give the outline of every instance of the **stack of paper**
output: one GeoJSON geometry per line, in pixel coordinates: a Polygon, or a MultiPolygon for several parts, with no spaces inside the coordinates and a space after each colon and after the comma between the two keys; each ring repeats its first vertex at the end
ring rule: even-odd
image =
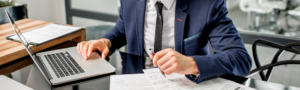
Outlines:
{"type": "Polygon", "coordinates": [[[153,86],[151,84],[148,80],[146,76],[143,74],[129,74],[125,75],[112,75],[110,80],[110,90],[154,90],[153,86]]]}
{"type": "MultiPolygon", "coordinates": [[[[74,32],[78,31],[82,29],[81,27],[77,27],[61,25],[57,24],[49,24],[49,25],[31,30],[29,30],[21,33],[25,37],[21,39],[23,39],[25,38],[29,44],[33,44],[33,43],[37,44],[41,44],[46,42],[49,41],[50,41],[59,37],[67,35],[74,32]]],[[[8,36],[7,39],[15,41],[19,41],[20,43],[19,37],[16,35],[11,35],[13,36],[8,36]]]]}
{"type": "Polygon", "coordinates": [[[154,68],[152,69],[147,69],[143,70],[145,74],[135,74],[121,75],[117,75],[111,76],[110,89],[111,90],[255,90],[255,89],[248,87],[242,85],[225,79],[219,78],[214,79],[202,82],[203,83],[197,84],[189,80],[185,77],[185,75],[176,74],[166,75],[166,78],[163,76],[158,68],[154,68]]]}

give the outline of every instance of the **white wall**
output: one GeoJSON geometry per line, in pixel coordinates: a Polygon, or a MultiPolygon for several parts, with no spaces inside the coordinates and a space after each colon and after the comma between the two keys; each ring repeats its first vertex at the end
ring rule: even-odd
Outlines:
{"type": "MultiPolygon", "coordinates": [[[[118,16],[118,1],[120,0],[72,0],[71,4],[73,9],[78,9],[82,10],[95,12],[118,16]]],[[[99,20],[91,19],[80,17],[78,17],[74,16],[73,18],[72,16],[73,24],[73,25],[77,26],[81,26],[85,27],[92,26],[104,25],[105,24],[114,25],[115,22],[108,22],[99,20]]]]}
{"type": "MultiPolygon", "coordinates": [[[[28,6],[28,11],[29,19],[33,19],[47,21],[52,22],[65,24],[66,23],[65,4],[65,0],[15,0],[18,2],[22,3],[26,3],[28,6]]],[[[85,10],[89,11],[93,11],[110,14],[114,15],[118,15],[117,2],[119,0],[72,0],[72,4],[73,8],[85,10]]],[[[90,22],[85,22],[83,23],[87,23],[94,24],[90,22]]]]}
{"type": "MultiPolygon", "coordinates": [[[[17,2],[24,3],[26,3],[28,6],[28,14],[30,19],[33,19],[47,21],[52,22],[65,24],[66,23],[65,4],[64,0],[17,0],[17,2]]],[[[73,8],[77,8],[78,9],[80,8],[84,10],[94,11],[99,12],[111,14],[116,15],[118,14],[117,9],[117,0],[73,0],[72,2],[73,8]]],[[[237,7],[238,5],[239,0],[227,0],[227,8],[230,9],[237,7]]]]}
{"type": "Polygon", "coordinates": [[[118,15],[118,1],[120,0],[72,0],[72,8],[77,9],[85,10],[90,11],[104,13],[112,15],[118,15]]]}
{"type": "Polygon", "coordinates": [[[28,6],[28,15],[29,19],[41,20],[46,21],[57,23],[60,23],[65,24],[66,22],[65,5],[65,0],[15,0],[18,2],[22,3],[26,3],[28,6]]]}

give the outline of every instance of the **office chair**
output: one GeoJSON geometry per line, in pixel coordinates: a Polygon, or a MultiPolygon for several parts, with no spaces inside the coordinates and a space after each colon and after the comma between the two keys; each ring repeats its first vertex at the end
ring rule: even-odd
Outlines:
{"type": "Polygon", "coordinates": [[[275,8],[273,9],[285,10],[287,7],[287,0],[261,0],[258,2],[262,4],[260,5],[265,5],[275,8]]]}
{"type": "MultiPolygon", "coordinates": [[[[300,14],[300,6],[296,7],[295,9],[289,10],[287,12],[287,17],[292,18],[298,21],[299,21],[299,24],[300,22],[300,18],[299,20],[300,14]]],[[[295,34],[296,37],[300,35],[300,24],[296,27],[295,33],[296,31],[296,36],[295,34]]],[[[290,27],[287,19],[285,19],[286,26],[288,30],[288,32],[289,30],[291,34],[290,28],[291,30],[291,25],[290,27]]]]}
{"type": "Polygon", "coordinates": [[[248,28],[252,28],[250,26],[250,18],[251,12],[255,12],[256,14],[255,20],[254,25],[255,23],[254,30],[255,28],[258,32],[259,31],[260,25],[259,23],[260,19],[260,14],[268,14],[272,12],[273,11],[273,7],[261,5],[255,0],[240,0],[239,6],[241,10],[241,11],[246,12],[248,13],[247,18],[247,22],[248,28]]]}
{"type": "MultiPolygon", "coordinates": [[[[278,30],[277,33],[282,34],[284,34],[287,30],[292,37],[292,35],[296,36],[297,36],[297,32],[296,35],[294,35],[292,31],[290,30],[293,30],[289,23],[287,22],[292,19],[294,20],[298,20],[300,23],[300,19],[298,18],[300,14],[299,13],[300,8],[299,7],[299,2],[294,0],[287,0],[286,3],[286,9],[284,10],[280,10],[280,12],[284,12],[283,15],[284,15],[281,20],[279,19],[278,18],[278,22],[283,21],[284,21],[283,24],[283,25],[279,23],[277,23],[277,26],[283,26],[279,28],[279,32],[278,30]]],[[[300,30],[299,29],[300,25],[298,26],[299,27],[295,26],[296,28],[296,32],[300,30]]]]}
{"type": "Polygon", "coordinates": [[[278,11],[279,12],[278,14],[280,15],[280,11],[285,11],[287,8],[287,0],[275,0],[277,1],[273,0],[260,0],[259,3],[264,6],[272,7],[273,9],[271,13],[270,14],[270,23],[271,25],[269,29],[271,30],[275,30],[274,29],[276,25],[275,15],[275,11],[278,11]]]}
{"type": "Polygon", "coordinates": [[[253,56],[254,62],[257,68],[250,71],[249,75],[246,77],[249,77],[254,75],[258,73],[263,81],[269,81],[270,77],[274,67],[282,65],[293,64],[300,64],[300,60],[288,60],[278,61],[278,60],[280,56],[283,52],[284,51],[289,51],[298,54],[300,54],[300,49],[298,49],[293,47],[300,46],[300,42],[288,43],[290,44],[283,45],[275,43],[270,41],[264,40],[257,40],[253,43],[252,48],[253,52],[253,56]],[[261,44],[269,46],[274,48],[278,48],[279,49],[273,58],[273,59],[270,64],[265,65],[261,66],[261,65],[258,58],[257,53],[257,52],[256,48],[257,44],[261,44]],[[262,71],[267,70],[267,72],[266,74],[262,71]]]}

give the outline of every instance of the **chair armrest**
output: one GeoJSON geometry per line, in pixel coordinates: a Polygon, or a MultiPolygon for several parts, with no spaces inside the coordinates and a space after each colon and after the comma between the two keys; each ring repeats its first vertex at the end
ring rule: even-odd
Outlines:
{"type": "MultiPolygon", "coordinates": [[[[265,40],[256,40],[253,44],[252,48],[253,52],[254,63],[256,64],[257,69],[260,69],[261,67],[257,54],[257,52],[256,47],[258,43],[263,44],[274,48],[278,48],[279,49],[273,58],[272,62],[270,63],[273,64],[277,63],[278,59],[283,52],[284,51],[289,51],[295,53],[300,54],[300,50],[292,47],[296,46],[300,46],[300,42],[288,43],[290,44],[283,45],[273,42],[265,40]]],[[[273,67],[272,66],[268,67],[268,70],[266,75],[262,71],[261,69],[259,73],[260,75],[262,80],[268,81],[272,71],[273,67]]],[[[250,75],[255,73],[252,72],[253,70],[249,73],[251,74],[250,75]]]]}

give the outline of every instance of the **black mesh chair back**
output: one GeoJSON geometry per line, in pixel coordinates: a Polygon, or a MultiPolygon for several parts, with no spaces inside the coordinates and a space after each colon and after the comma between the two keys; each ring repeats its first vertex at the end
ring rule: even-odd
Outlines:
{"type": "Polygon", "coordinates": [[[300,49],[294,47],[300,46],[300,42],[288,43],[290,44],[283,45],[269,41],[265,40],[256,40],[253,44],[252,48],[253,52],[253,59],[256,66],[256,69],[251,70],[249,75],[248,76],[248,77],[256,74],[259,73],[260,76],[263,81],[269,81],[271,74],[273,70],[273,67],[282,65],[293,64],[300,64],[300,60],[282,60],[278,61],[278,60],[280,56],[284,51],[288,51],[296,54],[300,54],[300,49]],[[262,44],[268,46],[279,49],[276,53],[272,60],[270,64],[265,65],[261,66],[261,65],[258,58],[256,46],[259,44],[262,44]],[[267,72],[266,74],[262,71],[267,70],[267,72]]]}

